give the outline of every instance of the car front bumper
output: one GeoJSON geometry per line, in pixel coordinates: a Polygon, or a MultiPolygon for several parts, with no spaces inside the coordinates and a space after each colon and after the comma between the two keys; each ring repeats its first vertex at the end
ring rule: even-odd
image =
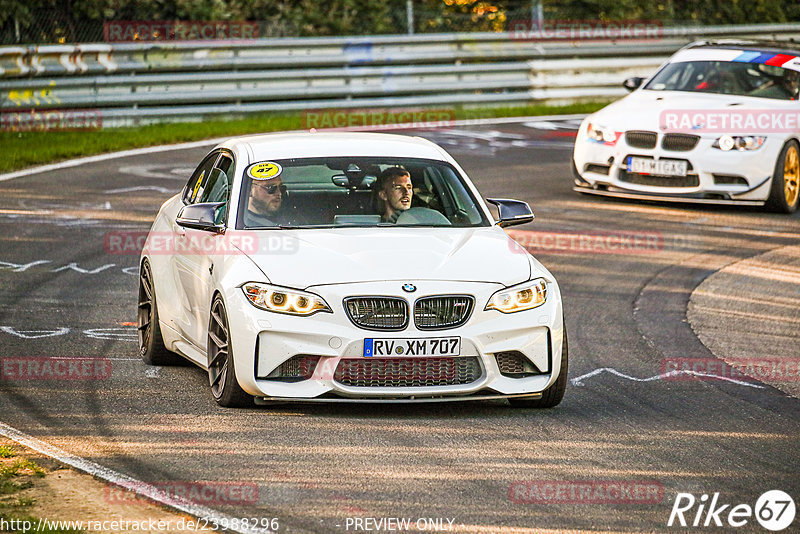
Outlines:
{"type": "Polygon", "coordinates": [[[721,204],[744,204],[763,205],[769,195],[772,176],[777,159],[783,146],[783,140],[774,136],[768,138],[760,149],[753,151],[722,151],[712,147],[717,136],[703,136],[692,150],[684,151],[665,150],[660,146],[663,135],[659,133],[656,148],[644,149],[628,145],[624,134],[614,146],[588,141],[582,129],[577,137],[572,162],[574,190],[583,193],[634,199],[721,204]],[[676,178],[629,174],[627,170],[628,157],[639,157],[657,159],[684,160],[688,162],[689,174],[684,178],[676,178]]]}
{"type": "MultiPolygon", "coordinates": [[[[298,317],[261,310],[251,305],[238,287],[230,289],[225,296],[231,332],[231,345],[237,378],[243,390],[264,402],[282,400],[345,401],[349,400],[413,401],[486,399],[514,396],[538,396],[556,380],[560,372],[563,331],[563,315],[559,287],[552,278],[548,278],[548,294],[545,304],[531,310],[509,314],[484,309],[491,295],[504,286],[490,283],[412,280],[372,282],[311,287],[307,290],[322,296],[331,307],[334,313],[320,313],[307,317],[298,317]],[[461,352],[456,358],[477,358],[480,365],[479,376],[471,382],[448,385],[387,387],[347,385],[336,379],[336,370],[343,359],[354,365],[380,358],[363,356],[365,338],[414,339],[453,336],[461,337],[461,352]],[[426,295],[470,294],[476,298],[470,318],[463,326],[441,330],[418,330],[412,321],[403,331],[378,331],[359,328],[350,321],[344,309],[343,298],[355,295],[374,295],[402,297],[408,300],[411,310],[415,299],[426,295]],[[264,378],[286,361],[297,355],[319,356],[320,360],[310,378],[293,382],[264,378]],[[517,351],[535,365],[541,374],[519,378],[501,375],[495,353],[517,351]],[[408,281],[417,286],[418,291],[411,295],[403,293],[399,288],[408,281]]],[[[427,356],[407,356],[411,367],[427,356]]]]}

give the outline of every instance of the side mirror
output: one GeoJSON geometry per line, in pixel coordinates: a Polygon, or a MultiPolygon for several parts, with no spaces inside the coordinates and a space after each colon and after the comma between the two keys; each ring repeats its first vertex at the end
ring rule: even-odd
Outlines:
{"type": "Polygon", "coordinates": [[[332,179],[333,184],[339,187],[347,188],[350,184],[349,180],[346,176],[342,175],[333,175],[332,179]]]}
{"type": "Polygon", "coordinates": [[[623,87],[629,91],[633,91],[641,86],[644,80],[644,77],[632,77],[627,79],[622,83],[623,87]]]}
{"type": "Polygon", "coordinates": [[[224,202],[215,202],[213,203],[201,203],[188,205],[182,208],[177,217],[176,224],[182,227],[208,231],[219,233],[223,232],[225,228],[223,224],[218,223],[221,214],[221,210],[227,204],[224,202]]]}
{"type": "Polygon", "coordinates": [[[530,222],[534,219],[534,215],[528,203],[523,201],[508,199],[492,199],[486,198],[488,202],[497,206],[499,213],[499,218],[498,225],[503,228],[510,226],[522,224],[530,222]]]}

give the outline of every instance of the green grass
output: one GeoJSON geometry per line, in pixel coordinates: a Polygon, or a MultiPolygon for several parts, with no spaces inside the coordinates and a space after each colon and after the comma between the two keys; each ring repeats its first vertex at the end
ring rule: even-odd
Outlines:
{"type": "MultiPolygon", "coordinates": [[[[269,113],[228,121],[219,120],[188,123],[172,123],[130,128],[109,129],[93,131],[58,131],[0,132],[0,146],[5,147],[5,157],[0,159],[0,173],[73,158],[134,148],[256,133],[303,129],[303,113],[269,113]]],[[[454,109],[455,119],[469,119],[537,115],[590,113],[604,106],[608,102],[591,102],[560,106],[535,105],[514,107],[489,107],[477,109],[454,109]]],[[[434,109],[452,109],[442,105],[434,109]]]]}
{"type": "Polygon", "coordinates": [[[28,482],[21,483],[10,480],[6,480],[0,479],[0,495],[8,495],[15,494],[29,487],[31,487],[32,483],[28,482]]]}
{"type": "MultiPolygon", "coordinates": [[[[33,485],[31,478],[45,476],[45,470],[32,461],[18,456],[10,446],[0,446],[0,457],[7,460],[13,458],[13,461],[5,461],[0,463],[0,519],[9,522],[15,519],[17,525],[22,521],[27,521],[35,527],[38,523],[38,519],[30,514],[30,509],[35,503],[34,499],[27,497],[22,497],[17,494],[33,485]]],[[[44,534],[80,534],[84,531],[72,529],[57,529],[45,528],[37,532],[44,534]]]]}

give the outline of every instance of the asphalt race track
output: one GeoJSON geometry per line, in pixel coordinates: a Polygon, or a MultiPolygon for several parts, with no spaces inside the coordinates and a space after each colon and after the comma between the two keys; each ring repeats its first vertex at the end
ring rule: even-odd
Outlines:
{"type": "MultiPolygon", "coordinates": [[[[570,347],[570,385],[560,407],[542,411],[511,409],[505,401],[412,405],[286,405],[240,410],[218,408],[210,395],[206,373],[191,366],[164,368],[148,367],[137,358],[135,325],[138,253],[109,249],[109,235],[147,231],[160,204],[180,189],[209,146],[113,159],[0,181],[0,355],[4,358],[31,357],[108,358],[111,376],[103,380],[0,380],[0,422],[137,479],[153,483],[220,482],[255,489],[252,497],[208,504],[229,517],[280,518],[280,532],[354,532],[354,518],[435,518],[450,532],[535,532],[539,529],[629,532],[665,531],[677,493],[718,495],[721,504],[754,506],[761,493],[776,489],[789,493],[800,506],[800,401],[779,390],[755,383],[660,377],[666,358],[712,358],[685,320],[691,290],[724,265],[798,242],[800,217],[764,213],[758,209],[641,203],[590,197],[573,192],[568,164],[576,123],[478,125],[419,133],[441,144],[460,162],[485,197],[519,198],[532,204],[537,220],[518,229],[538,258],[554,273],[562,288],[570,347]],[[635,235],[651,245],[630,249],[574,246],[546,238],[575,234],[595,236],[635,235]],[[539,489],[572,486],[588,481],[597,489],[610,482],[647,490],[645,497],[567,495],[539,489]]],[[[766,532],[752,517],[745,526],[731,531],[766,532]]],[[[693,521],[697,506],[685,515],[693,521]]]]}

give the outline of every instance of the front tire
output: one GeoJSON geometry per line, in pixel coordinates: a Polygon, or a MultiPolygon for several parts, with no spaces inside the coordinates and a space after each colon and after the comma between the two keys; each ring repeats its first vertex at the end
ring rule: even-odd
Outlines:
{"type": "Polygon", "coordinates": [[[766,203],[766,208],[771,211],[790,214],[797,210],[800,197],[800,145],[794,140],[790,140],[784,146],[777,160],[771,183],[770,195],[766,203]]]}
{"type": "Polygon", "coordinates": [[[562,400],[566,389],[568,370],[568,344],[566,327],[563,328],[563,339],[560,371],[556,382],[544,391],[541,397],[537,399],[517,398],[510,398],[509,401],[512,407],[519,408],[551,408],[557,406],[562,400]]]}
{"type": "Polygon", "coordinates": [[[182,358],[165,347],[160,329],[155,292],[152,271],[146,259],[142,264],[140,269],[137,326],[139,346],[139,353],[145,364],[157,366],[179,365],[184,363],[182,358]]]}
{"type": "Polygon", "coordinates": [[[253,397],[241,389],[235,374],[235,368],[232,351],[229,343],[230,339],[229,325],[224,303],[221,297],[217,295],[212,302],[208,332],[208,372],[212,395],[219,405],[225,407],[248,407],[253,405],[253,397]]]}

